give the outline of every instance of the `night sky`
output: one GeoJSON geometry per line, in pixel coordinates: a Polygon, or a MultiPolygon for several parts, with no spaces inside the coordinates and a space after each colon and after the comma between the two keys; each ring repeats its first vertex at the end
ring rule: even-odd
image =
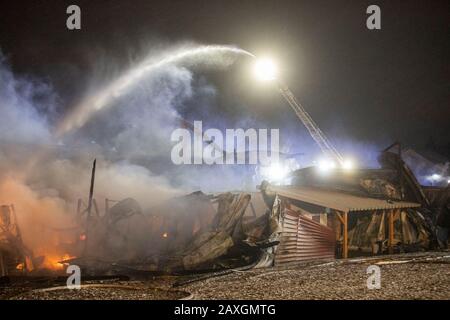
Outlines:
{"type": "MultiPolygon", "coordinates": [[[[440,146],[450,146],[449,118],[450,67],[450,4],[449,0],[419,1],[233,1],[158,1],[141,0],[123,1],[113,0],[63,1],[59,0],[35,1],[3,1],[0,8],[0,48],[7,57],[15,73],[42,77],[52,83],[61,98],[63,112],[70,108],[83,92],[97,60],[106,57],[120,65],[132,60],[153,43],[175,43],[179,41],[193,41],[204,44],[233,44],[257,54],[269,54],[278,61],[283,77],[324,131],[331,135],[342,135],[364,143],[385,144],[398,140],[408,145],[422,147],[432,138],[440,146]],[[82,31],[68,31],[65,26],[67,17],[66,9],[69,4],[78,4],[82,11],[82,31]],[[366,7],[374,3],[381,7],[382,29],[373,31],[366,29],[366,7]]],[[[265,122],[277,126],[287,121],[286,126],[299,125],[291,111],[276,93],[272,94],[255,90],[237,67],[230,71],[212,74],[209,79],[220,89],[222,104],[263,105],[258,116],[265,122]]]]}

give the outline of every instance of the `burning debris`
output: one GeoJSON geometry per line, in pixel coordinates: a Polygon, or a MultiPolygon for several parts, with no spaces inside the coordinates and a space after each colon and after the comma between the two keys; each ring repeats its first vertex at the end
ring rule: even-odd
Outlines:
{"type": "Polygon", "coordinates": [[[5,276],[9,274],[22,274],[37,267],[42,263],[43,257],[38,258],[34,258],[32,251],[25,245],[22,239],[20,227],[17,220],[15,209],[13,205],[1,205],[0,208],[0,276],[5,276]]]}
{"type": "MultiPolygon", "coordinates": [[[[446,226],[448,214],[448,189],[430,191],[422,188],[409,168],[397,154],[388,149],[380,154],[381,169],[359,169],[351,172],[338,170],[327,176],[322,175],[313,168],[304,168],[293,173],[291,186],[275,186],[265,182],[261,186],[261,193],[234,193],[206,194],[198,191],[182,197],[176,197],[162,204],[144,210],[137,201],[131,198],[118,201],[111,207],[112,200],[105,200],[105,214],[100,214],[94,195],[95,169],[92,176],[88,203],[83,211],[81,199],[74,220],[78,224],[72,228],[60,230],[68,241],[57,244],[67,253],[56,262],[61,266],[65,264],[76,264],[93,274],[126,273],[190,273],[245,267],[264,267],[293,262],[363,255],[429,250],[437,247],[436,235],[439,229],[446,226]],[[441,195],[430,198],[435,192],[441,195]]],[[[38,265],[31,251],[22,243],[13,206],[2,206],[2,272],[6,275],[6,269],[31,270],[38,265]]],[[[442,248],[445,241],[439,241],[442,248]]]]}
{"type": "Polygon", "coordinates": [[[252,195],[243,193],[238,194],[226,193],[215,195],[207,195],[197,192],[186,196],[173,199],[165,204],[143,212],[138,203],[132,199],[123,200],[115,205],[103,216],[92,221],[87,236],[88,243],[82,257],[67,261],[98,272],[105,272],[114,268],[118,271],[139,271],[173,273],[231,268],[253,263],[261,254],[260,248],[265,238],[266,223],[261,223],[261,217],[247,216],[252,195]]]}
{"type": "MultiPolygon", "coordinates": [[[[405,160],[400,145],[395,143],[379,155],[380,169],[357,169],[351,161],[340,154],[278,75],[272,64],[262,64],[265,80],[273,82],[327,158],[320,165],[322,172],[313,167],[299,169],[289,175],[286,161],[244,170],[247,177],[234,179],[242,181],[259,173],[279,183],[290,184],[281,186],[263,181],[258,192],[246,191],[205,194],[199,191],[182,196],[172,186],[183,180],[186,173],[176,172],[170,179],[166,174],[154,175],[147,164],[141,166],[124,163],[156,162],[155,168],[162,172],[167,169],[159,163],[167,161],[159,151],[151,160],[142,155],[142,140],[151,141],[144,148],[169,150],[168,146],[160,141],[161,136],[170,134],[180,120],[189,127],[189,122],[179,115],[173,101],[188,99],[192,94],[191,72],[177,65],[188,59],[209,56],[225,67],[235,60],[225,61],[223,54],[251,56],[248,52],[231,47],[205,46],[196,49],[178,50],[165,58],[143,62],[85,100],[57,126],[56,134],[51,135],[46,120],[37,116],[29,120],[30,124],[38,123],[48,130],[35,143],[35,148],[58,139],[58,146],[43,148],[30,160],[16,165],[27,169],[23,177],[12,177],[12,182],[28,200],[21,210],[23,221],[18,220],[13,206],[3,206],[0,218],[0,267],[2,276],[18,273],[35,274],[45,271],[63,272],[70,263],[80,266],[85,274],[102,275],[118,274],[139,275],[204,273],[210,271],[220,274],[229,270],[269,267],[315,260],[330,260],[355,256],[400,253],[446,247],[449,227],[449,188],[423,188],[405,160]],[[87,123],[97,110],[111,108],[113,100],[138,91],[137,84],[150,70],[157,70],[177,85],[164,84],[159,96],[136,95],[137,100],[165,101],[167,105],[149,110],[129,105],[137,111],[119,113],[129,122],[112,124],[108,134],[99,133],[87,123]],[[105,165],[97,170],[106,174],[96,178],[96,159],[93,164],[87,201],[78,198],[76,214],[67,209],[79,196],[85,186],[67,187],[67,181],[87,180],[86,159],[72,151],[73,141],[80,139],[86,154],[96,153],[105,165]],[[34,237],[23,238],[21,222],[25,222],[34,237]],[[85,137],[74,129],[81,126],[92,132],[85,137]],[[106,197],[102,211],[96,200],[102,197],[106,197]],[[137,128],[155,128],[150,132],[140,132],[137,128]],[[59,181],[58,173],[64,173],[65,181],[59,181]],[[100,145],[90,136],[95,136],[103,141],[100,145]],[[55,216],[64,223],[56,225],[55,216]],[[93,192],[100,183],[100,193],[93,192]],[[55,155],[56,160],[45,163],[55,155]],[[114,135],[115,127],[121,133],[114,135]],[[181,88],[176,93],[172,87],[181,88]],[[130,147],[130,140],[137,144],[130,147]],[[155,139],[140,139],[144,136],[155,139]]],[[[8,170],[15,173],[16,161],[13,156],[23,145],[10,138],[5,158],[8,170]]],[[[32,114],[33,103],[24,96],[23,113],[32,114]]],[[[210,180],[217,172],[212,175],[189,174],[197,180],[210,180]]],[[[230,156],[246,158],[250,151],[240,154],[235,150],[230,156]]],[[[202,142],[211,146],[218,141],[209,138],[202,142]]],[[[28,148],[18,153],[28,160],[28,148]]],[[[418,158],[413,152],[407,151],[407,159],[418,158]]],[[[10,202],[5,197],[19,192],[8,192],[1,200],[10,202]]],[[[7,96],[21,96],[14,89],[7,96]]],[[[443,172],[449,166],[433,166],[443,172]]],[[[8,72],[9,82],[15,81],[12,73],[8,72]]],[[[149,86],[155,85],[149,75],[149,86]]]]}

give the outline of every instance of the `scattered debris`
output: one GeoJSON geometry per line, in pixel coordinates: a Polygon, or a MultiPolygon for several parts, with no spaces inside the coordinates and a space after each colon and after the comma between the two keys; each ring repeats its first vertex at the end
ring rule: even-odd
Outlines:
{"type": "MultiPolygon", "coordinates": [[[[337,270],[343,265],[374,264],[385,267],[410,264],[448,264],[448,256],[419,258],[415,257],[400,258],[391,254],[426,251],[437,248],[436,234],[439,228],[448,228],[450,189],[422,188],[399,154],[391,152],[389,148],[380,155],[381,169],[359,169],[350,173],[337,170],[330,176],[319,175],[312,167],[294,172],[291,186],[278,186],[263,182],[258,193],[235,193],[207,194],[196,192],[172,199],[157,207],[143,210],[138,202],[131,198],[118,201],[106,200],[105,211],[101,216],[93,194],[93,182],[86,210],[82,210],[82,200],[78,203],[77,226],[69,230],[76,236],[73,242],[63,244],[71,255],[59,262],[64,265],[75,264],[81,267],[85,277],[129,275],[134,278],[157,279],[170,275],[176,277],[162,287],[193,287],[217,278],[235,277],[237,273],[253,281],[266,281],[275,274],[283,279],[292,269],[279,269],[284,266],[303,264],[302,270],[337,270]],[[351,257],[373,256],[369,258],[336,260],[351,257]],[[271,269],[258,274],[257,269],[267,270],[271,269]]],[[[48,284],[48,279],[39,285],[30,278],[32,289],[46,284],[48,288],[17,295],[16,299],[73,299],[93,299],[110,295],[114,299],[152,299],[176,297],[170,292],[160,293],[155,289],[118,284],[85,284],[79,296],[48,284]]],[[[0,213],[0,265],[3,276],[27,272],[39,265],[40,258],[35,258],[22,241],[13,206],[2,206],[0,213]]],[[[6,287],[15,287],[7,276],[0,282],[6,287]]],[[[305,271],[300,271],[300,277],[306,277],[305,271]]]]}
{"type": "Polygon", "coordinates": [[[33,269],[32,268],[40,264],[43,258],[34,258],[32,251],[26,247],[22,239],[20,228],[17,219],[16,213],[13,205],[2,205],[0,208],[0,276],[6,276],[10,274],[18,274],[26,272],[27,268],[33,269]]]}

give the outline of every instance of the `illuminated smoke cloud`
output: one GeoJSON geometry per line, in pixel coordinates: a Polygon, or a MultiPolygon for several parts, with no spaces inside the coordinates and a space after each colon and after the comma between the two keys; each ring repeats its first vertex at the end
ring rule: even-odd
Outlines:
{"type": "Polygon", "coordinates": [[[14,77],[10,69],[7,65],[6,59],[0,51],[0,123],[1,133],[0,138],[1,142],[20,142],[29,143],[37,141],[43,142],[48,140],[50,136],[48,128],[48,120],[47,115],[55,109],[56,96],[52,91],[50,86],[46,83],[33,81],[29,79],[14,77]]]}
{"type": "MultiPolygon", "coordinates": [[[[120,93],[105,99],[102,112],[87,113],[82,130],[74,130],[67,134],[56,138],[51,134],[57,125],[61,101],[50,85],[41,79],[15,76],[2,55],[0,59],[0,165],[0,204],[15,203],[26,244],[37,253],[42,252],[42,246],[51,245],[52,228],[71,227],[77,199],[86,199],[89,185],[90,166],[94,157],[98,159],[95,195],[101,205],[103,198],[120,199],[133,196],[145,209],[186,191],[200,179],[189,174],[168,168],[171,147],[170,134],[173,129],[180,126],[178,111],[189,99],[213,97],[216,91],[208,84],[194,84],[193,73],[187,67],[199,66],[223,68],[230,65],[242,51],[228,47],[200,47],[196,54],[180,55],[181,49],[167,50],[154,57],[146,57],[146,63],[161,61],[151,72],[140,73],[131,78],[138,81],[138,85],[125,84],[122,80],[112,81],[120,86],[111,85],[115,89],[119,88],[120,93]],[[183,63],[172,64],[160,57],[166,57],[183,63]]],[[[212,180],[204,176],[204,181],[212,180]]],[[[46,248],[47,253],[53,251],[46,248]]]]}
{"type": "Polygon", "coordinates": [[[74,108],[73,112],[62,122],[58,129],[58,134],[62,134],[66,132],[80,127],[85,124],[92,114],[110,105],[116,99],[122,96],[131,90],[144,78],[159,69],[172,65],[180,64],[186,66],[191,66],[201,65],[209,67],[226,67],[233,63],[238,55],[253,55],[241,49],[229,46],[208,45],[206,46],[187,46],[164,52],[160,55],[148,57],[134,67],[129,69],[116,79],[104,87],[99,89],[95,94],[90,95],[82,101],[82,103],[74,108]]]}

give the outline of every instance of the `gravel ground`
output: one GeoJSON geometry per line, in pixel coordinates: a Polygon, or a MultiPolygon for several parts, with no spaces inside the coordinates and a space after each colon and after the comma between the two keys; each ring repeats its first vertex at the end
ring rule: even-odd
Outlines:
{"type": "Polygon", "coordinates": [[[98,281],[89,281],[82,283],[90,286],[77,290],[67,290],[43,291],[41,289],[63,285],[49,278],[43,283],[29,280],[0,287],[0,299],[76,300],[146,300],[177,299],[191,297],[195,299],[389,299],[450,299],[450,252],[441,253],[411,254],[363,259],[339,260],[328,262],[318,262],[300,265],[235,272],[218,277],[214,277],[173,288],[172,285],[177,281],[190,279],[190,277],[158,277],[144,281],[122,281],[118,280],[98,281]],[[381,288],[369,290],[366,283],[368,278],[367,267],[374,264],[379,265],[381,272],[381,288]]]}
{"type": "Polygon", "coordinates": [[[82,284],[81,290],[70,290],[60,284],[47,287],[41,287],[37,288],[29,284],[26,286],[18,284],[13,286],[0,288],[0,299],[21,300],[174,300],[189,297],[190,293],[185,291],[171,288],[167,279],[162,278],[152,281],[119,281],[115,280],[107,281],[88,281],[82,284]]]}
{"type": "Polygon", "coordinates": [[[132,287],[125,285],[113,285],[109,286],[103,286],[83,287],[79,290],[60,289],[48,291],[44,291],[36,290],[25,293],[15,297],[12,299],[19,300],[175,300],[186,296],[183,292],[158,289],[154,289],[142,287],[132,287]]]}
{"type": "Polygon", "coordinates": [[[393,261],[382,262],[379,266],[381,271],[381,289],[367,289],[367,267],[378,261],[352,263],[338,262],[312,266],[281,268],[275,268],[234,273],[217,278],[212,278],[187,285],[182,288],[193,293],[195,299],[446,299],[450,299],[450,261],[447,255],[447,258],[437,257],[415,262],[386,264],[393,261]]]}

